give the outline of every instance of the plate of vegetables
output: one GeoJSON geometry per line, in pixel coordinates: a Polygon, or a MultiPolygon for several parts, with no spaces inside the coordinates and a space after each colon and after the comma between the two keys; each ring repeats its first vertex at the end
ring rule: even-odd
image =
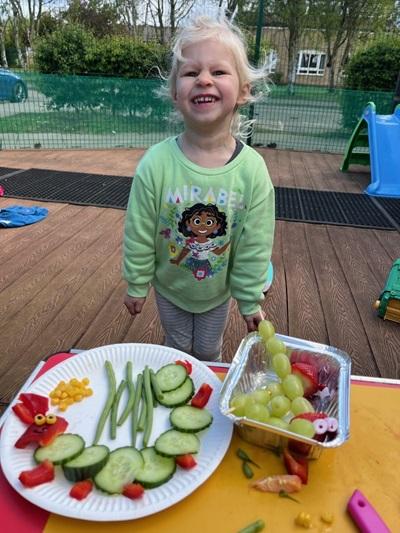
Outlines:
{"type": "Polygon", "coordinates": [[[145,344],[117,344],[96,348],[79,354],[54,367],[33,383],[31,387],[16,399],[1,435],[1,464],[6,478],[16,491],[34,504],[51,512],[69,517],[95,521],[119,521],[144,517],[170,507],[188,496],[208,479],[221,462],[230,444],[233,428],[232,422],[220,413],[218,405],[221,383],[217,376],[202,362],[182,352],[162,346],[145,344]]]}

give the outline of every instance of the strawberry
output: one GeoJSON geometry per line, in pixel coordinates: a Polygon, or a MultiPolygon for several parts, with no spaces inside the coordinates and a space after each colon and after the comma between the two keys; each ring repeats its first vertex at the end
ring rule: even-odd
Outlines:
{"type": "Polygon", "coordinates": [[[292,373],[298,376],[301,380],[303,384],[304,392],[304,397],[309,398],[319,390],[319,386],[318,375],[317,369],[312,365],[307,363],[297,362],[291,365],[292,369],[292,373]]]}
{"type": "MultiPolygon", "coordinates": [[[[301,413],[293,418],[300,418],[308,420],[314,424],[316,420],[327,419],[328,417],[327,413],[321,412],[309,412],[305,413],[301,413]]],[[[326,433],[319,434],[316,430],[316,432],[313,438],[318,441],[323,442],[324,441],[326,437],[326,433]]]]}
{"type": "Polygon", "coordinates": [[[285,466],[288,474],[295,475],[299,476],[303,484],[307,484],[308,478],[308,461],[303,457],[294,457],[286,447],[283,452],[283,457],[285,466]]]}
{"type": "Polygon", "coordinates": [[[308,420],[313,423],[316,420],[320,419],[324,419],[328,417],[327,413],[321,412],[305,412],[307,413],[302,413],[294,417],[293,419],[300,418],[308,420]]]}

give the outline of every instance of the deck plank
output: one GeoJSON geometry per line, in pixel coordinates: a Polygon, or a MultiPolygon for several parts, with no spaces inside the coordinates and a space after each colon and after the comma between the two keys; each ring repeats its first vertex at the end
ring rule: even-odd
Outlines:
{"type": "MultiPolygon", "coordinates": [[[[46,206],[50,215],[40,223],[15,229],[0,229],[0,344],[2,351],[0,362],[0,398],[3,403],[10,400],[39,361],[58,350],[83,349],[123,342],[163,343],[163,333],[151,292],[141,315],[133,319],[122,304],[126,286],[121,279],[121,245],[124,217],[122,210],[0,198],[0,208],[13,204],[46,206]]],[[[272,259],[275,271],[274,281],[262,305],[278,332],[338,347],[352,356],[354,374],[400,378],[400,325],[379,319],[372,306],[383,288],[393,261],[399,256],[400,236],[397,232],[283,221],[277,221],[272,259]]],[[[346,174],[339,172],[340,155],[259,149],[266,161],[275,186],[361,193],[369,182],[367,167],[357,168],[346,174]]],[[[0,151],[0,167],[39,168],[131,176],[144,150],[39,151],[0,151]]],[[[234,301],[224,337],[223,357],[226,362],[232,359],[247,330],[234,301]]]]}
{"type": "MultiPolygon", "coordinates": [[[[371,348],[380,374],[385,377],[400,377],[400,361],[398,355],[400,337],[398,324],[388,321],[384,321],[378,318],[372,306],[380,292],[382,285],[377,279],[376,274],[380,264],[386,273],[385,265],[391,265],[391,261],[370,263],[367,259],[374,256],[373,252],[377,242],[370,238],[368,230],[357,230],[353,228],[343,228],[339,236],[339,228],[332,226],[329,230],[335,241],[335,248],[341,262],[347,281],[349,289],[352,293],[371,348]]],[[[364,374],[370,375],[371,369],[362,369],[364,374]]]]}
{"type": "Polygon", "coordinates": [[[352,294],[348,289],[347,281],[341,265],[340,259],[335,251],[334,243],[330,237],[330,228],[320,225],[309,224],[307,228],[307,239],[314,271],[316,276],[322,309],[328,334],[328,344],[338,348],[348,353],[352,360],[352,373],[374,375],[378,373],[378,369],[352,294]]]}

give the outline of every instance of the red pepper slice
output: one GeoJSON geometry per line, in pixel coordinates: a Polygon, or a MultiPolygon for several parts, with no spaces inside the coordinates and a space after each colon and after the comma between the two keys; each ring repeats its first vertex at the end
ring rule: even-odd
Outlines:
{"type": "Polygon", "coordinates": [[[186,455],[177,456],[175,459],[176,464],[177,464],[182,468],[186,469],[190,469],[196,466],[198,464],[197,463],[194,458],[191,454],[184,454],[186,455]]]}
{"type": "Polygon", "coordinates": [[[54,466],[50,461],[46,460],[39,465],[30,470],[22,471],[19,476],[19,480],[25,487],[30,488],[35,487],[41,484],[46,483],[53,480],[55,476],[54,466]]]}
{"type": "Polygon", "coordinates": [[[32,415],[30,410],[21,402],[14,405],[13,405],[12,409],[16,415],[23,423],[31,425],[34,421],[34,417],[32,415]]]}
{"type": "Polygon", "coordinates": [[[288,473],[292,475],[297,475],[301,480],[303,484],[307,484],[308,478],[308,462],[306,458],[302,457],[294,457],[286,447],[283,452],[283,457],[285,466],[288,473]]]}
{"type": "Polygon", "coordinates": [[[194,407],[201,408],[205,407],[211,395],[213,390],[211,386],[207,383],[203,383],[191,401],[191,405],[194,407]]]}
{"type": "Polygon", "coordinates": [[[49,445],[59,434],[64,433],[69,423],[63,418],[58,416],[56,422],[53,424],[44,424],[40,426],[35,424],[31,424],[15,443],[15,448],[25,448],[28,444],[33,443],[43,446],[49,445]]]}
{"type": "Polygon", "coordinates": [[[187,360],[179,360],[175,361],[175,364],[183,366],[186,370],[188,375],[190,375],[192,371],[192,364],[187,360]]]}
{"type": "Polygon", "coordinates": [[[93,489],[93,485],[92,481],[88,480],[83,480],[75,483],[71,489],[69,495],[73,498],[78,500],[82,500],[86,498],[92,490],[93,489]]]}
{"type": "Polygon", "coordinates": [[[124,486],[122,494],[125,496],[131,499],[137,499],[142,497],[144,493],[144,489],[142,485],[138,483],[131,483],[124,486]]]}
{"type": "Polygon", "coordinates": [[[21,393],[18,398],[29,410],[33,417],[37,414],[46,414],[49,408],[49,398],[37,394],[31,393],[21,393]]]}

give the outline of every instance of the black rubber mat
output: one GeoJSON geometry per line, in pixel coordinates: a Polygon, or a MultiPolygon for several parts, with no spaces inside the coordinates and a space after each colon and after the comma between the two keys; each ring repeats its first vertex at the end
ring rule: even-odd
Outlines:
{"type": "Polygon", "coordinates": [[[398,230],[400,226],[400,199],[375,197],[375,201],[386,211],[393,220],[395,226],[396,224],[398,230]]]}
{"type": "Polygon", "coordinates": [[[400,226],[400,200],[392,199],[384,199],[391,207],[391,215],[386,217],[384,205],[381,209],[376,205],[376,199],[364,194],[360,194],[310,190],[306,189],[282,188],[276,187],[276,219],[323,224],[342,225],[375,229],[395,230],[400,226]]]}
{"type": "Polygon", "coordinates": [[[9,174],[19,171],[19,169],[13,168],[4,167],[0,167],[0,177],[9,174]]]}
{"type": "MultiPolygon", "coordinates": [[[[388,198],[376,198],[363,194],[359,194],[291,188],[275,187],[276,203],[276,219],[281,220],[351,226],[378,229],[394,230],[400,228],[400,200],[388,198]]],[[[47,169],[31,169],[0,179],[7,197],[105,207],[125,209],[127,205],[132,181],[130,177],[46,170],[47,169]]]]}
{"type": "Polygon", "coordinates": [[[17,175],[2,179],[2,184],[5,190],[5,196],[55,202],[70,203],[74,204],[125,209],[128,201],[132,178],[128,177],[78,173],[74,172],[54,171],[43,169],[30,169],[17,175]]]}

